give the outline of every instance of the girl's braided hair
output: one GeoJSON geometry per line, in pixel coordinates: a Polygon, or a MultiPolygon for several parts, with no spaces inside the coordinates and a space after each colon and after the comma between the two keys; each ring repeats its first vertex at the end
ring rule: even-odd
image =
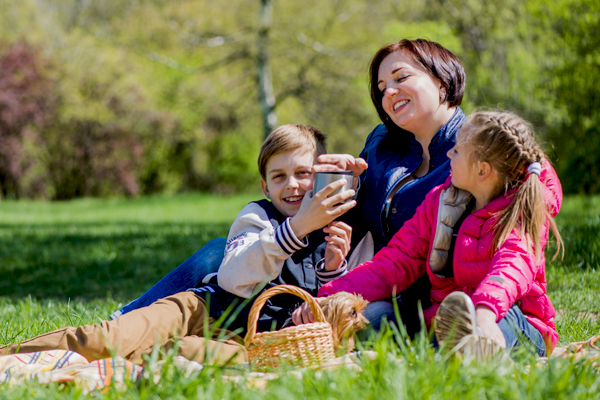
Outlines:
{"type": "Polygon", "coordinates": [[[541,255],[541,237],[545,224],[548,223],[557,241],[557,249],[554,258],[558,255],[563,245],[557,226],[544,201],[543,193],[544,189],[539,176],[533,173],[528,173],[528,166],[535,162],[541,163],[546,162],[546,156],[537,142],[531,124],[511,112],[486,111],[473,113],[466,121],[464,138],[473,148],[472,156],[474,160],[488,162],[498,173],[503,185],[499,187],[494,195],[496,197],[512,189],[517,188],[511,203],[507,208],[499,213],[495,229],[494,249],[498,248],[509,236],[511,232],[516,226],[533,244],[538,262],[541,255]]]}

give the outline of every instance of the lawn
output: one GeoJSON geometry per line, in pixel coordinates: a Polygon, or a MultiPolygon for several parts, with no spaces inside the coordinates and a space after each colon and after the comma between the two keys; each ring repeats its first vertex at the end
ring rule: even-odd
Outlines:
{"type": "MultiPolygon", "coordinates": [[[[256,196],[249,195],[228,197],[189,194],[169,197],[159,196],[128,200],[123,199],[103,200],[88,199],[53,203],[28,201],[0,203],[0,268],[4,278],[0,282],[0,345],[20,341],[63,326],[99,322],[124,303],[134,299],[213,237],[224,237],[238,210],[256,196]]],[[[233,384],[219,379],[220,368],[212,368],[188,378],[175,374],[164,378],[158,387],[148,380],[133,384],[125,393],[113,391],[97,396],[101,398],[288,398],[400,398],[404,399],[557,398],[600,398],[600,375],[588,365],[564,361],[552,361],[545,368],[531,367],[532,360],[525,357],[513,365],[500,368],[493,364],[463,367],[454,361],[440,359],[422,338],[399,350],[387,336],[373,345],[380,356],[374,361],[364,363],[362,372],[340,370],[324,373],[307,373],[301,378],[287,374],[262,388],[245,383],[233,384]]],[[[558,312],[557,324],[562,344],[587,338],[600,332],[600,275],[598,271],[600,255],[600,197],[586,198],[566,198],[558,220],[566,247],[564,259],[547,263],[548,291],[558,312]]],[[[77,389],[53,385],[41,386],[32,383],[21,387],[0,387],[0,398],[79,398],[82,393],[77,389]]]]}

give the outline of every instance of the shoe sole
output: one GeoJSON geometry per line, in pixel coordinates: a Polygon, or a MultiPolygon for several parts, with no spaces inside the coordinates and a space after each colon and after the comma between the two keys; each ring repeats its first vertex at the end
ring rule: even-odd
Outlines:
{"type": "Polygon", "coordinates": [[[438,310],[435,318],[436,324],[435,329],[436,337],[440,345],[444,345],[447,350],[453,349],[464,336],[471,335],[475,335],[477,330],[475,310],[474,306],[469,296],[462,292],[453,292],[446,297],[441,304],[438,310]]]}
{"type": "Polygon", "coordinates": [[[505,352],[495,340],[487,337],[475,335],[467,335],[461,339],[451,352],[461,359],[464,364],[468,364],[474,361],[479,362],[484,362],[489,361],[495,358],[504,361],[510,360],[509,354],[505,352]]]}

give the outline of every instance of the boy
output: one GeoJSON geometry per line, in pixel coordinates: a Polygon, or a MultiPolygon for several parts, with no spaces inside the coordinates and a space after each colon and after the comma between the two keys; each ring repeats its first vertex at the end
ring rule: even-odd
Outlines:
{"type": "MultiPolygon", "coordinates": [[[[336,189],[342,186],[343,182],[334,182],[312,197],[310,192],[313,182],[312,166],[318,155],[325,152],[324,137],[315,127],[297,125],[285,125],[272,132],[263,145],[259,157],[259,167],[264,194],[271,202],[264,200],[246,205],[231,227],[225,257],[218,274],[218,283],[179,293],[157,301],[147,307],[132,311],[114,320],[77,328],[69,327],[45,334],[18,344],[0,348],[0,355],[55,349],[66,349],[80,353],[90,361],[111,356],[110,352],[138,363],[157,343],[170,348],[175,342],[179,343],[179,353],[188,359],[206,363],[247,362],[244,348],[232,332],[220,328],[216,320],[236,307],[237,317],[225,327],[231,330],[245,327],[250,304],[245,299],[267,287],[284,283],[297,285],[315,295],[321,282],[326,282],[346,272],[345,258],[349,251],[351,227],[335,219],[353,207],[357,202],[349,199],[355,194],[352,189],[327,198],[336,189]]],[[[257,331],[281,327],[301,301],[286,295],[272,297],[262,310],[257,331]]]]}

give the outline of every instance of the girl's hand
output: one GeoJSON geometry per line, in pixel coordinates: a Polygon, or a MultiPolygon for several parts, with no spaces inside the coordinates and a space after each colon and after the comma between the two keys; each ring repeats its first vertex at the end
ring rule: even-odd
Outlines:
{"type": "Polygon", "coordinates": [[[333,191],[342,187],[346,181],[338,180],[331,183],[314,195],[311,190],[305,194],[298,212],[290,221],[290,225],[297,238],[301,240],[308,234],[329,224],[338,217],[342,215],[356,205],[356,200],[348,200],[355,194],[355,190],[352,189],[344,191],[335,195],[328,197],[333,191]],[[346,199],[348,202],[342,204],[346,199]]]}
{"type": "Polygon", "coordinates": [[[506,348],[506,342],[505,338],[496,321],[496,315],[489,307],[485,306],[476,306],[476,313],[477,325],[481,330],[482,335],[491,338],[499,343],[500,347],[504,349],[506,348]]]}
{"type": "Polygon", "coordinates": [[[323,154],[318,157],[318,161],[322,164],[317,164],[313,166],[313,171],[318,172],[326,172],[344,170],[352,171],[354,175],[353,186],[356,189],[358,185],[358,177],[362,172],[368,168],[368,165],[364,159],[360,158],[356,158],[347,154],[323,154]]]}
{"type": "Polygon", "coordinates": [[[324,232],[330,234],[324,238],[328,242],[326,247],[324,259],[325,266],[324,267],[326,271],[333,271],[338,269],[343,263],[350,250],[352,228],[346,223],[339,221],[333,221],[323,229],[324,232]]]}
{"type": "MultiPolygon", "coordinates": [[[[292,314],[292,321],[295,325],[299,325],[309,323],[314,323],[314,316],[308,304],[309,303],[304,302],[301,306],[295,309],[292,314]]],[[[320,304],[324,298],[315,298],[316,302],[320,304]]]]}

